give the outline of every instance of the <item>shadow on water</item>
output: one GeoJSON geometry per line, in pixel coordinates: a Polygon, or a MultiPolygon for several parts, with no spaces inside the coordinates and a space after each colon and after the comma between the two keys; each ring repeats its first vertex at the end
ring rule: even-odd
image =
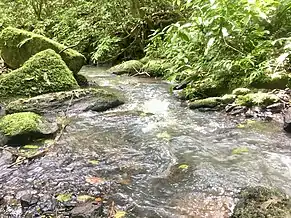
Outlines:
{"type": "Polygon", "coordinates": [[[118,184],[112,197],[120,209],[129,211],[128,215],[134,217],[228,217],[234,202],[233,197],[241,187],[249,185],[263,185],[279,187],[291,195],[291,156],[290,137],[282,132],[277,123],[265,123],[257,125],[241,124],[233,118],[217,112],[204,112],[192,111],[184,107],[179,101],[169,94],[169,84],[159,80],[144,78],[135,78],[124,76],[115,76],[104,73],[104,69],[93,67],[83,67],[82,73],[99,85],[114,88],[125,94],[127,100],[125,104],[113,110],[101,113],[88,112],[80,114],[71,114],[71,122],[64,136],[57,147],[51,153],[29,165],[22,166],[17,169],[8,169],[1,166],[1,189],[6,192],[15,192],[20,189],[35,189],[44,192],[57,193],[66,190],[81,192],[92,193],[96,191],[86,185],[84,178],[88,176],[98,176],[114,182],[118,184]],[[90,160],[98,160],[98,164],[94,165],[90,164],[90,160]]]}

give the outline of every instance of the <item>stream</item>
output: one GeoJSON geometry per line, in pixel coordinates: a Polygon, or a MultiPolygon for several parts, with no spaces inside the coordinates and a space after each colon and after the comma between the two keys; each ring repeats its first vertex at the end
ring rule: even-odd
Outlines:
{"type": "MultiPolygon", "coordinates": [[[[100,86],[105,86],[116,89],[126,97],[126,104],[102,113],[92,112],[86,112],[79,114],[69,113],[70,122],[63,136],[56,147],[44,156],[27,164],[10,168],[4,162],[0,167],[0,194],[9,200],[15,198],[28,190],[41,196],[42,200],[38,203],[38,207],[45,211],[53,210],[55,204],[51,199],[59,193],[72,193],[96,195],[101,192],[108,191],[118,210],[127,211],[126,217],[165,217],[169,218],[184,217],[206,218],[211,217],[220,218],[229,217],[236,201],[235,196],[242,187],[253,185],[263,185],[280,188],[291,195],[291,138],[281,130],[280,124],[273,122],[260,124],[258,128],[239,128],[238,125],[244,121],[239,118],[227,116],[221,112],[201,112],[189,109],[169,92],[170,84],[159,79],[118,76],[105,73],[103,68],[87,66],[82,68],[81,73],[100,86]],[[95,177],[102,178],[108,182],[103,189],[86,183],[86,177],[95,177]],[[243,148],[244,152],[236,152],[239,148],[243,148]]],[[[0,217],[25,217],[20,206],[16,202],[14,205],[0,209],[0,217]]]]}

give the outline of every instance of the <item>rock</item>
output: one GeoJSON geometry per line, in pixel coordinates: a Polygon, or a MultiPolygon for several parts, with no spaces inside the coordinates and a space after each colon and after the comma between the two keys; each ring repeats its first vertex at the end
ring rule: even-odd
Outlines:
{"type": "Polygon", "coordinates": [[[69,217],[76,218],[88,218],[97,217],[101,215],[102,211],[102,206],[98,204],[88,203],[83,203],[85,204],[81,204],[75,207],[71,210],[71,216],[69,217]]]}
{"type": "Polygon", "coordinates": [[[277,103],[267,106],[267,109],[274,113],[279,113],[283,110],[284,106],[284,104],[282,103],[277,103]]]}
{"type": "Polygon", "coordinates": [[[11,72],[0,77],[0,97],[17,96],[35,96],[41,94],[52,92],[62,91],[74,89],[79,87],[72,73],[63,61],[59,55],[55,53],[55,51],[49,49],[38,53],[32,57],[20,68],[11,72]]]}
{"type": "Polygon", "coordinates": [[[170,68],[173,66],[169,63],[165,62],[165,60],[159,59],[155,60],[150,60],[142,67],[142,71],[147,73],[151,76],[157,77],[165,75],[165,72],[170,68]]]}
{"type": "Polygon", "coordinates": [[[236,106],[228,113],[231,115],[236,115],[244,113],[247,111],[247,107],[243,106],[236,106]]]}
{"type": "MultiPolygon", "coordinates": [[[[7,164],[11,164],[13,161],[13,157],[12,153],[8,152],[10,151],[3,150],[0,154],[0,166],[3,166],[7,164]]],[[[0,146],[1,146],[6,144],[0,144],[0,146]]]]}
{"type": "Polygon", "coordinates": [[[246,88],[238,88],[232,91],[233,96],[234,95],[245,95],[250,93],[252,91],[250,89],[246,88]]]}
{"type": "Polygon", "coordinates": [[[124,103],[123,97],[120,96],[112,91],[107,90],[102,88],[90,88],[86,89],[77,89],[72,91],[52,93],[36,96],[32,98],[23,99],[19,99],[8,104],[6,108],[7,113],[26,112],[30,111],[41,114],[46,113],[53,113],[58,112],[65,111],[69,108],[70,111],[86,111],[91,110],[100,112],[116,107],[124,103]]]}
{"type": "Polygon", "coordinates": [[[88,87],[89,85],[89,83],[87,79],[84,75],[78,74],[74,76],[76,77],[75,78],[77,82],[80,87],[88,87]]]}
{"type": "Polygon", "coordinates": [[[22,206],[23,207],[29,207],[29,206],[37,204],[38,200],[38,197],[35,195],[36,191],[28,190],[24,190],[22,191],[21,191],[16,194],[16,199],[17,197],[18,201],[19,199],[22,206]]]}
{"type": "Polygon", "coordinates": [[[57,123],[51,123],[37,114],[30,112],[24,112],[22,113],[17,113],[5,116],[0,119],[0,133],[7,138],[7,145],[24,145],[36,139],[49,137],[53,135],[57,132],[58,128],[57,123]]]}
{"type": "Polygon", "coordinates": [[[6,64],[12,69],[16,69],[20,67],[29,59],[34,55],[40,52],[49,49],[53,49],[56,53],[60,54],[62,58],[67,65],[70,70],[76,74],[77,74],[85,62],[85,58],[83,55],[72,49],[66,49],[66,46],[49,39],[43,36],[26,31],[10,27],[3,30],[0,36],[0,45],[1,55],[6,64]]]}
{"type": "Polygon", "coordinates": [[[247,218],[266,217],[283,218],[291,216],[291,201],[289,197],[281,191],[269,188],[263,187],[251,187],[243,189],[239,195],[239,201],[235,207],[231,218],[247,218]]]}
{"type": "Polygon", "coordinates": [[[234,102],[236,98],[236,95],[230,94],[226,94],[225,96],[224,94],[221,98],[221,101],[225,104],[230,104],[234,102]]]}
{"type": "Polygon", "coordinates": [[[252,93],[245,95],[238,96],[238,97],[236,100],[236,104],[249,107],[256,106],[266,107],[279,101],[279,97],[273,94],[259,92],[257,93],[252,93]]]}
{"type": "Polygon", "coordinates": [[[119,75],[124,74],[134,74],[142,71],[143,65],[140,61],[136,60],[129,60],[131,61],[127,61],[115,66],[114,66],[107,70],[108,72],[119,75]]]}
{"type": "Polygon", "coordinates": [[[191,109],[208,108],[213,108],[221,104],[222,100],[221,98],[217,97],[211,97],[203,99],[195,100],[189,103],[189,108],[191,109]]]}
{"type": "Polygon", "coordinates": [[[283,122],[284,120],[283,128],[286,132],[291,133],[291,108],[289,108],[284,112],[283,117],[283,122]]]}

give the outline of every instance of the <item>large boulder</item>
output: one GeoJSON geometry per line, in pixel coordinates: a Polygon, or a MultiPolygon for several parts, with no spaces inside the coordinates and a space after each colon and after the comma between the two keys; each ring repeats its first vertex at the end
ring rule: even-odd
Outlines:
{"type": "Polygon", "coordinates": [[[0,136],[2,143],[4,142],[9,145],[24,145],[36,139],[43,138],[51,136],[57,132],[58,128],[57,123],[52,123],[48,121],[39,115],[31,112],[24,112],[22,113],[17,113],[5,116],[0,119],[0,136]]]}
{"type": "Polygon", "coordinates": [[[85,62],[85,58],[83,55],[72,49],[67,49],[66,46],[56,42],[43,36],[26,31],[10,27],[3,30],[0,36],[0,44],[1,56],[5,62],[10,68],[15,69],[20,67],[30,58],[37,53],[47,49],[51,49],[60,54],[62,58],[73,73],[77,74],[85,62]]]}
{"type": "Polygon", "coordinates": [[[291,79],[290,74],[281,72],[277,72],[275,73],[266,73],[264,74],[260,77],[254,80],[251,85],[252,87],[262,89],[284,89],[291,86],[291,82],[290,84],[291,79]]]}
{"type": "Polygon", "coordinates": [[[0,97],[15,96],[35,96],[41,94],[52,92],[62,91],[74,89],[79,87],[72,73],[58,54],[53,50],[49,49],[38,53],[32,57],[20,68],[11,72],[0,77],[0,97]]]}
{"type": "Polygon", "coordinates": [[[239,197],[239,201],[235,207],[231,218],[273,218],[284,218],[291,217],[291,202],[290,197],[278,190],[268,188],[264,187],[250,187],[241,191],[239,197]]]}
{"type": "Polygon", "coordinates": [[[6,109],[6,113],[12,113],[30,111],[37,113],[52,113],[64,111],[69,110],[74,112],[91,110],[99,112],[107,110],[118,106],[124,103],[123,97],[116,94],[112,91],[107,90],[102,88],[89,88],[87,89],[77,89],[72,91],[52,93],[45,94],[25,99],[19,99],[8,104],[6,109]]]}

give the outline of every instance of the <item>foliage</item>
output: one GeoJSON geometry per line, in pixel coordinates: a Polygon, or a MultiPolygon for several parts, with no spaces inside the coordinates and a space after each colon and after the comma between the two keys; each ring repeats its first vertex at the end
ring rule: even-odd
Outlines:
{"type": "Polygon", "coordinates": [[[79,0],[64,0],[60,1],[54,0],[19,0],[15,1],[7,0],[0,0],[0,30],[5,27],[12,26],[36,32],[58,41],[67,45],[75,45],[76,49],[85,55],[95,63],[100,62],[113,61],[119,59],[126,59],[142,57],[144,53],[143,51],[151,29],[162,28],[178,20],[179,13],[175,11],[170,0],[160,0],[156,1],[150,0],[141,0],[137,1],[133,0],[128,1],[122,0],[95,0],[91,1],[79,0]]]}
{"type": "Polygon", "coordinates": [[[289,1],[263,0],[236,0],[231,2],[224,0],[189,0],[186,2],[180,0],[176,2],[182,12],[186,15],[185,19],[168,26],[162,30],[154,33],[151,38],[151,42],[147,48],[147,55],[152,57],[169,59],[176,67],[169,72],[167,76],[171,81],[189,81],[186,93],[189,97],[198,96],[215,96],[241,86],[246,87],[251,86],[252,82],[259,79],[269,72],[286,71],[285,65],[288,60],[288,56],[290,53],[290,22],[291,17],[289,12],[287,12],[291,5],[289,1]],[[205,89],[205,84],[212,87],[205,89]],[[278,36],[287,38],[277,38],[278,36]],[[282,26],[278,25],[279,22],[282,26]]]}

